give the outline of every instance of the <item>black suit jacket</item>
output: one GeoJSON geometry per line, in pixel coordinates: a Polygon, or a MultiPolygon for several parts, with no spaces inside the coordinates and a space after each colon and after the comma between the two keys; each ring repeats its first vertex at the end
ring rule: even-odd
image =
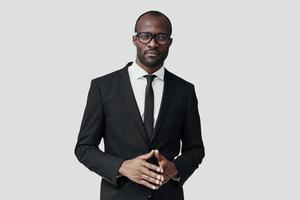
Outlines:
{"type": "MultiPolygon", "coordinates": [[[[201,135],[200,119],[198,109],[198,103],[193,84],[182,79],[165,69],[164,84],[164,88],[160,110],[154,130],[153,138],[149,139],[146,133],[134,95],[131,85],[128,72],[128,68],[133,62],[129,62],[124,68],[98,78],[92,80],[75,150],[75,154],[80,162],[103,178],[101,182],[101,200],[139,200],[151,198],[157,200],[164,200],[168,199],[177,200],[184,200],[182,185],[192,174],[201,162],[204,156],[204,148],[201,135]],[[162,186],[157,190],[152,190],[142,185],[135,183],[126,177],[117,178],[118,170],[120,166],[125,159],[132,159],[143,154],[147,153],[153,149],[157,149],[169,160],[173,161],[178,171],[181,180],[177,182],[171,180],[162,186]],[[103,137],[105,150],[100,150],[98,146],[103,137]],[[179,157],[180,149],[181,145],[181,154],[179,157]]],[[[157,160],[153,158],[149,162],[157,164],[157,160]]]]}

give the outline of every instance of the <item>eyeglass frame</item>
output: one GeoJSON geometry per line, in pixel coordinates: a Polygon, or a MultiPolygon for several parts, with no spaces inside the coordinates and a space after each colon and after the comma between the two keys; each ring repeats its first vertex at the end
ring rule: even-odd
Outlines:
{"type": "Polygon", "coordinates": [[[171,35],[164,33],[160,33],[154,34],[147,32],[135,32],[136,35],[135,35],[142,44],[149,44],[153,39],[154,38],[155,43],[159,44],[160,45],[167,45],[171,38],[171,35]],[[139,35],[143,33],[150,34],[151,38],[149,41],[150,42],[145,43],[140,40],[139,35]],[[158,35],[163,35],[168,36],[167,40],[165,44],[161,44],[157,42],[156,37],[158,35]]]}

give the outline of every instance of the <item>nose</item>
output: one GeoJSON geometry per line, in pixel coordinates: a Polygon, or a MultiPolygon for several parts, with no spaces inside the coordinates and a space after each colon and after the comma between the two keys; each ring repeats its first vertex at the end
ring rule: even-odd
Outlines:
{"type": "Polygon", "coordinates": [[[155,47],[159,45],[156,43],[156,42],[154,36],[148,44],[148,47],[155,47]]]}

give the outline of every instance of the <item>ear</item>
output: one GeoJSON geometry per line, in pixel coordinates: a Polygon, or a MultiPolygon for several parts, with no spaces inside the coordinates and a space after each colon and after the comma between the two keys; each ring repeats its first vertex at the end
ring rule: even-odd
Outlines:
{"type": "Polygon", "coordinates": [[[170,38],[169,41],[169,46],[171,46],[173,39],[174,38],[170,38]]]}
{"type": "Polygon", "coordinates": [[[132,36],[132,40],[133,44],[137,47],[137,37],[136,36],[132,36]]]}

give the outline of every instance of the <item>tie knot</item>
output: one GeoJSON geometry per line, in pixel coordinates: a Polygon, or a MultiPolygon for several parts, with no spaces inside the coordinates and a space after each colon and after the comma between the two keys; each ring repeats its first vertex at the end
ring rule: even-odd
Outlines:
{"type": "Polygon", "coordinates": [[[145,79],[146,77],[147,79],[148,84],[150,82],[151,83],[156,76],[157,75],[147,74],[149,75],[144,75],[145,79]]]}

